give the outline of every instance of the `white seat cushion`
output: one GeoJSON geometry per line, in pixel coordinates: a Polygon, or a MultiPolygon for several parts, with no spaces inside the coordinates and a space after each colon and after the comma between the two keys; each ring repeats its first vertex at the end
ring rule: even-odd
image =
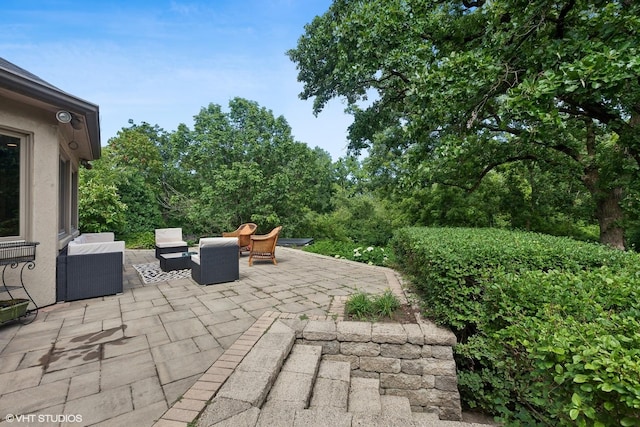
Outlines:
{"type": "Polygon", "coordinates": [[[68,256],[79,255],[93,254],[117,252],[122,252],[123,256],[123,262],[124,264],[125,245],[124,241],[101,242],[91,243],[78,243],[73,241],[69,243],[67,252],[68,256]]]}
{"type": "Polygon", "coordinates": [[[82,244],[87,243],[110,242],[115,241],[115,236],[113,232],[104,232],[100,233],[84,233],[74,239],[73,242],[82,244]]]}
{"type": "Polygon", "coordinates": [[[226,246],[238,246],[238,239],[235,237],[210,237],[208,238],[201,238],[199,242],[199,247],[215,246],[219,247],[226,246]]]}
{"type": "MultiPolygon", "coordinates": [[[[183,240],[182,235],[182,228],[166,228],[162,229],[155,229],[155,239],[156,245],[165,244],[169,242],[180,242],[183,240]]],[[[161,247],[167,247],[166,245],[161,247]]]]}
{"type": "Polygon", "coordinates": [[[168,241],[166,242],[156,243],[156,246],[159,248],[178,247],[183,246],[187,246],[187,243],[184,241],[168,241]]]}

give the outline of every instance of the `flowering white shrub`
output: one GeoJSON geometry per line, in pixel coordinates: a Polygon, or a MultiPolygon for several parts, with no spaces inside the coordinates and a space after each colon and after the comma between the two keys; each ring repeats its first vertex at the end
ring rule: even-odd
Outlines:
{"type": "Polygon", "coordinates": [[[323,241],[319,241],[302,249],[303,250],[322,254],[330,256],[336,259],[345,259],[380,266],[389,265],[391,253],[387,253],[383,247],[371,246],[359,246],[354,248],[355,244],[345,242],[323,241]]]}
{"type": "Polygon", "coordinates": [[[369,264],[370,265],[385,265],[388,260],[388,257],[385,253],[384,248],[370,246],[366,248],[358,247],[353,250],[353,258],[352,260],[369,264]]]}

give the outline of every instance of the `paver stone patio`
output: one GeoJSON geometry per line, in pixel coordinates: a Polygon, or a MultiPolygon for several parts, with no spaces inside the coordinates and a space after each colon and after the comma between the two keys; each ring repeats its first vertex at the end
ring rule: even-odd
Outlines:
{"type": "MultiPolygon", "coordinates": [[[[83,423],[64,423],[60,425],[150,426],[189,391],[194,384],[227,349],[252,344],[235,342],[266,311],[276,311],[310,316],[327,315],[334,295],[350,295],[357,290],[381,292],[390,286],[387,269],[316,255],[289,248],[277,248],[278,265],[260,262],[249,268],[246,255],[240,258],[240,279],[234,282],[201,287],[189,278],[144,284],[132,265],[156,262],[153,250],[126,251],[124,277],[124,292],[120,295],[63,303],[43,308],[34,322],[28,325],[16,323],[0,326],[0,421],[11,414],[80,415],[83,423]]],[[[193,413],[191,409],[178,406],[174,409],[193,413]]]]}

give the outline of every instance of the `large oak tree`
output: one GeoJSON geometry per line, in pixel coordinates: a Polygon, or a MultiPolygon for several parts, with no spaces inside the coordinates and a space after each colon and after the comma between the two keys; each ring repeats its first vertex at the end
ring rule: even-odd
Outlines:
{"type": "Polygon", "coordinates": [[[344,98],[355,118],[350,130],[350,148],[355,151],[373,147],[372,155],[382,155],[386,151],[400,151],[407,164],[414,165],[412,179],[417,183],[444,182],[473,190],[484,176],[499,165],[523,161],[543,162],[573,172],[593,196],[601,242],[624,249],[624,212],[621,203],[640,166],[640,3],[630,0],[335,0],[327,12],[308,25],[296,48],[287,52],[299,69],[298,79],[304,83],[302,99],[314,99],[314,112],[319,113],[332,98],[344,98]]]}

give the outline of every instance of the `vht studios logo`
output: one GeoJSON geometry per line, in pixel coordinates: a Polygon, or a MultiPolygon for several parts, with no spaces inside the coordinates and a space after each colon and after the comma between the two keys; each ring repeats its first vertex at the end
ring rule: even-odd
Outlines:
{"type": "Polygon", "coordinates": [[[25,414],[18,415],[8,414],[4,419],[9,423],[57,423],[82,423],[82,415],[76,414],[65,415],[65,414],[25,414]]]}

